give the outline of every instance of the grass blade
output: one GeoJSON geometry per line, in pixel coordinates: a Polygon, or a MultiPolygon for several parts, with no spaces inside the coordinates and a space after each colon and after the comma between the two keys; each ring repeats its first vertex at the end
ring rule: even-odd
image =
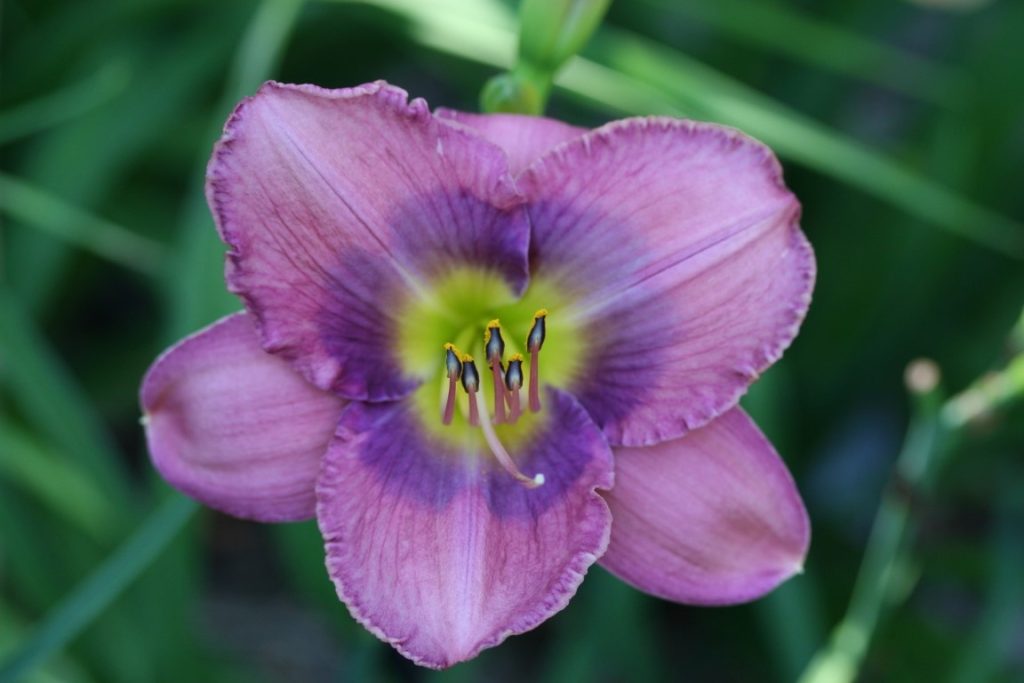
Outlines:
{"type": "Polygon", "coordinates": [[[683,2],[670,2],[666,0],[643,0],[637,7],[648,6],[644,13],[663,22],[665,14],[686,15],[710,26],[722,34],[756,47],[787,57],[806,65],[872,83],[929,102],[952,108],[960,108],[966,100],[966,75],[952,68],[934,63],[910,52],[887,45],[837,25],[808,15],[788,4],[758,0],[687,0],[683,2]]]}
{"type": "Polygon", "coordinates": [[[0,112],[0,145],[4,144],[57,125],[82,115],[116,97],[127,87],[130,80],[130,69],[124,63],[112,63],[102,68],[90,77],[35,100],[29,101],[0,112]]]}
{"type": "MultiPolygon", "coordinates": [[[[165,47],[146,39],[145,33],[115,32],[97,43],[88,40],[81,26],[112,10],[107,3],[90,3],[89,7],[63,2],[57,17],[61,31],[78,36],[70,40],[81,48],[64,47],[66,54],[76,54],[85,62],[106,63],[112,54],[132,65],[132,80],[125,92],[102,107],[33,138],[19,152],[18,176],[31,184],[46,188],[74,206],[96,207],[125,191],[124,181],[137,171],[133,160],[143,159],[190,120],[199,94],[217,86],[217,74],[227,62],[244,25],[246,8],[237,3],[208,3],[201,9],[206,18],[178,35],[165,47]],[[171,48],[186,45],[188,50],[171,48]]],[[[45,310],[54,303],[55,281],[65,275],[69,256],[66,244],[40,232],[19,229],[12,223],[8,247],[9,279],[29,311],[45,310]]],[[[114,3],[143,16],[161,12],[160,2],[144,3],[114,3]]],[[[171,228],[161,206],[150,222],[143,218],[135,227],[171,228]]],[[[46,51],[37,51],[36,60],[22,58],[19,81],[25,72],[34,72],[46,51]]],[[[149,197],[123,198],[122,206],[133,204],[155,206],[149,197]]],[[[15,69],[7,69],[5,84],[14,81],[15,69]]],[[[112,23],[125,20],[109,16],[112,23]]],[[[32,54],[26,45],[21,54],[32,54]]]]}
{"type": "Polygon", "coordinates": [[[53,194],[6,174],[0,173],[0,211],[25,224],[46,232],[99,257],[149,276],[158,274],[165,259],[165,248],[160,244],[123,227],[93,215],[69,204],[53,194]]]}
{"type": "Polygon", "coordinates": [[[111,555],[55,608],[46,617],[12,657],[0,666],[0,683],[14,683],[74,639],[79,632],[110,605],[149,565],[186,524],[198,506],[194,501],[176,494],[169,498],[111,555]]]}
{"type": "Polygon", "coordinates": [[[696,115],[737,127],[769,144],[782,156],[869,193],[929,223],[1015,258],[1024,258],[1024,226],[965,198],[896,161],[676,51],[627,33],[606,31],[594,43],[615,70],[664,92],[696,115]]]}
{"type": "Polygon", "coordinates": [[[67,458],[59,458],[0,416],[0,477],[30,493],[72,526],[99,542],[108,541],[111,530],[117,528],[115,509],[99,487],[67,458]]]}
{"type": "Polygon", "coordinates": [[[83,393],[20,304],[14,294],[4,287],[0,287],[0,370],[11,395],[38,432],[45,435],[65,453],[74,454],[81,459],[81,466],[96,476],[99,485],[115,502],[126,503],[131,500],[130,488],[123,467],[123,460],[88,398],[83,393]]]}

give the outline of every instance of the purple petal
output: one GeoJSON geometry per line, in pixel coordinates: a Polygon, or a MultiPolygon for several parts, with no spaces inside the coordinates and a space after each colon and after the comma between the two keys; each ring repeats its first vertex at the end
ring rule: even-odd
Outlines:
{"type": "Polygon", "coordinates": [[[343,414],[341,425],[325,459],[318,484],[318,521],[326,543],[328,568],[339,595],[357,620],[414,662],[439,669],[470,658],[512,635],[533,628],[565,606],[590,566],[606,547],[611,519],[605,501],[594,491],[612,486],[612,455],[601,433],[571,396],[552,390],[545,405],[551,421],[513,453],[524,473],[544,472],[546,484],[528,490],[495,465],[492,455],[456,447],[424,432],[411,400],[385,404],[352,404],[343,414]]]}
{"type": "Polygon", "coordinates": [[[613,444],[645,445],[677,437],[700,426],[732,407],[756,376],[778,358],[795,335],[808,307],[815,274],[813,254],[798,225],[800,205],[783,184],[779,164],[768,148],[732,130],[713,125],[667,119],[629,119],[600,128],[545,155],[518,179],[519,186],[532,202],[531,270],[537,277],[549,279],[577,301],[576,309],[551,312],[587,324],[594,349],[585,375],[570,387],[613,444]]]}
{"type": "Polygon", "coordinates": [[[345,402],[311,386],[283,360],[262,351],[250,316],[242,313],[229,316],[174,345],[154,362],[144,378],[141,395],[148,446],[154,465],[171,485],[210,506],[239,517],[271,522],[308,519],[315,513],[315,482],[319,467],[345,402]]]}
{"type": "Polygon", "coordinates": [[[512,174],[517,175],[550,149],[566,141],[579,137],[585,133],[586,129],[570,125],[550,118],[512,114],[474,114],[443,108],[434,112],[437,117],[453,120],[474,129],[484,137],[503,149],[508,156],[512,174]]]}
{"type": "Polygon", "coordinates": [[[253,97],[240,104],[228,122],[208,169],[208,198],[223,238],[229,244],[228,283],[258,319],[264,348],[290,360],[312,383],[351,399],[382,400],[404,396],[422,379],[402,371],[394,340],[403,302],[423,291],[431,278],[459,266],[474,266],[499,274],[516,294],[526,286],[528,223],[508,171],[507,159],[497,147],[462,127],[435,120],[422,100],[407,101],[406,92],[381,82],[342,90],[268,83],[253,97]]]}
{"type": "Polygon", "coordinates": [[[741,409],[736,408],[684,437],[645,448],[616,448],[616,487],[605,495],[613,514],[612,540],[600,564],[640,590],[671,600],[690,604],[717,605],[743,602],[762,596],[802,569],[809,542],[810,529],[806,511],[787,468],[758,428],[741,409]]]}

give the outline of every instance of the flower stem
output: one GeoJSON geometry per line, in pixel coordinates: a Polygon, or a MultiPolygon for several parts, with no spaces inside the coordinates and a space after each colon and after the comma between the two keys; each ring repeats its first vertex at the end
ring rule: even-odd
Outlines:
{"type": "Polygon", "coordinates": [[[516,66],[509,72],[496,76],[487,82],[481,94],[481,106],[486,113],[503,112],[539,115],[543,113],[556,73],[572,57],[582,49],[601,22],[612,0],[523,0],[520,6],[519,56],[516,66]]]}
{"type": "MultiPolygon", "coordinates": [[[[884,495],[874,523],[846,615],[833,631],[828,643],[814,656],[800,679],[799,683],[850,683],[857,677],[884,609],[898,601],[897,591],[907,583],[909,542],[914,532],[913,505],[916,495],[929,490],[937,473],[962,430],[975,420],[1024,397],[1024,353],[1019,353],[1003,370],[985,375],[959,394],[943,402],[937,387],[937,370],[933,382],[915,380],[914,368],[908,369],[908,386],[915,392],[914,415],[902,449],[896,462],[893,480],[884,495]]],[[[1024,330],[1024,315],[1020,327],[1024,330]]]]}
{"type": "Polygon", "coordinates": [[[0,664],[0,683],[13,683],[31,671],[72,640],[137,578],[168,545],[192,517],[198,506],[193,500],[174,494],[163,502],[137,530],[89,576],[72,591],[37,627],[35,631],[9,659],[0,664]]]}
{"type": "Polygon", "coordinates": [[[883,609],[906,572],[906,550],[909,533],[912,498],[906,491],[913,491],[921,485],[935,454],[941,427],[935,411],[915,417],[896,463],[896,476],[884,496],[874,523],[846,616],[834,630],[826,647],[815,656],[800,679],[800,683],[839,683],[853,681],[856,677],[883,609]]]}

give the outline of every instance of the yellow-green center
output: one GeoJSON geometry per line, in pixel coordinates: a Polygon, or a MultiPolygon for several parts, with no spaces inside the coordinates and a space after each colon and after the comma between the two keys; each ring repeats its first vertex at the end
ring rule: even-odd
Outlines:
{"type": "Polygon", "coordinates": [[[530,375],[531,355],[527,338],[540,310],[545,309],[546,336],[540,353],[541,385],[567,386],[584,363],[586,351],[583,330],[564,315],[570,302],[552,283],[543,279],[533,279],[524,295],[517,299],[500,275],[480,269],[462,268],[447,273],[431,282],[402,308],[396,332],[400,364],[405,372],[425,379],[414,398],[423,427],[433,435],[465,450],[487,450],[481,426],[470,424],[470,394],[458,383],[455,411],[449,424],[444,424],[442,418],[450,386],[445,344],[453,344],[466,356],[472,357],[479,375],[479,394],[487,411],[486,418],[493,424],[496,435],[512,451],[545,424],[546,411],[532,412],[528,406],[528,379],[530,375]],[[509,360],[517,353],[523,358],[522,413],[513,421],[495,421],[496,413],[493,371],[485,349],[488,325],[500,320],[500,331],[505,347],[501,360],[503,369],[507,369],[509,360]]]}

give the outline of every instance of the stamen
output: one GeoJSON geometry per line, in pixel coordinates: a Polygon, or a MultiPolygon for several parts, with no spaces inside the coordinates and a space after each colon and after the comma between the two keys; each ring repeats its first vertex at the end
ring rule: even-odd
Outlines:
{"type": "Polygon", "coordinates": [[[506,471],[527,488],[537,488],[545,483],[545,476],[541,473],[537,473],[532,478],[527,476],[520,471],[505,448],[500,442],[491,423],[482,397],[474,394],[471,398],[471,406],[474,398],[479,407],[479,412],[481,416],[480,424],[486,440],[494,456],[506,471]]]}
{"type": "Polygon", "coordinates": [[[462,383],[463,387],[469,396],[469,424],[473,426],[478,426],[479,422],[479,414],[477,402],[477,397],[479,386],[479,374],[472,356],[466,354],[462,354],[460,359],[462,363],[462,383]]]}
{"type": "Polygon", "coordinates": [[[509,404],[509,411],[508,422],[515,423],[521,414],[520,395],[520,389],[523,383],[522,364],[522,356],[519,354],[515,354],[510,357],[504,381],[507,392],[507,397],[509,404]]]}
{"type": "Polygon", "coordinates": [[[499,320],[495,319],[489,322],[485,331],[485,348],[487,360],[492,370],[495,413],[495,423],[502,423],[506,421],[505,410],[505,393],[502,378],[503,371],[502,361],[505,344],[502,337],[499,320]]]}
{"type": "Polygon", "coordinates": [[[541,409],[539,389],[540,389],[539,366],[539,353],[546,338],[546,317],[548,313],[547,309],[539,309],[534,315],[534,321],[527,338],[527,348],[530,353],[529,402],[530,411],[538,413],[541,409]]]}
{"type": "Polygon", "coordinates": [[[496,319],[492,319],[487,325],[484,336],[487,360],[490,361],[496,359],[501,362],[504,352],[505,346],[501,332],[500,320],[496,319]]]}
{"type": "Polygon", "coordinates": [[[445,425],[450,425],[453,418],[454,410],[456,399],[456,385],[462,374],[462,363],[460,360],[461,353],[452,343],[447,343],[443,346],[446,352],[446,364],[448,380],[449,380],[447,397],[442,416],[442,423],[445,425]]]}

